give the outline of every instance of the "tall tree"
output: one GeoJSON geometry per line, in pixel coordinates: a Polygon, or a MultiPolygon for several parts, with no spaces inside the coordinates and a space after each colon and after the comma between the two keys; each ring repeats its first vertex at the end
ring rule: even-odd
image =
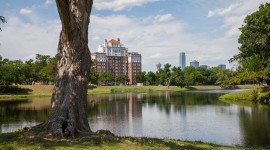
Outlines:
{"type": "Polygon", "coordinates": [[[98,75],[96,71],[96,61],[97,60],[93,59],[91,60],[91,64],[89,76],[89,82],[93,84],[98,84],[98,75]]]}
{"type": "Polygon", "coordinates": [[[90,19],[89,19],[92,7],[93,0],[56,0],[56,2],[62,26],[58,47],[57,57],[57,68],[55,77],[55,81],[52,98],[51,99],[51,110],[47,120],[40,125],[43,127],[53,135],[57,136],[61,136],[65,135],[69,136],[73,136],[78,133],[85,133],[87,134],[92,133],[87,118],[87,87],[89,78],[90,62],[91,61],[89,48],[88,47],[88,28],[90,19]]]}
{"type": "Polygon", "coordinates": [[[128,76],[126,75],[117,75],[116,77],[115,75],[116,82],[120,83],[121,84],[126,85],[126,84],[129,80],[128,76]]]}
{"type": "Polygon", "coordinates": [[[107,84],[111,85],[113,81],[114,82],[115,81],[115,77],[112,73],[108,72],[101,72],[97,74],[98,78],[98,84],[101,85],[107,85],[107,84]]]}
{"type": "Polygon", "coordinates": [[[151,71],[147,73],[146,76],[147,84],[151,85],[155,85],[157,81],[157,77],[155,73],[151,71]]]}
{"type": "Polygon", "coordinates": [[[146,72],[144,71],[142,72],[140,72],[135,75],[135,79],[137,83],[144,83],[145,85],[146,79],[146,72]]]}
{"type": "Polygon", "coordinates": [[[265,5],[261,5],[257,11],[247,16],[244,21],[244,25],[240,28],[241,34],[238,40],[239,44],[241,44],[239,48],[240,53],[234,56],[230,61],[238,61],[242,66],[246,66],[246,71],[251,72],[260,72],[260,74],[264,74],[265,78],[269,78],[268,73],[269,75],[270,65],[269,66],[270,58],[270,33],[270,3],[266,3],[265,5]]]}
{"type": "Polygon", "coordinates": [[[178,85],[176,86],[184,87],[185,83],[184,85],[184,76],[183,71],[179,68],[181,67],[176,67],[174,66],[171,71],[172,72],[171,75],[171,80],[173,81],[171,81],[173,85],[178,85]]]}

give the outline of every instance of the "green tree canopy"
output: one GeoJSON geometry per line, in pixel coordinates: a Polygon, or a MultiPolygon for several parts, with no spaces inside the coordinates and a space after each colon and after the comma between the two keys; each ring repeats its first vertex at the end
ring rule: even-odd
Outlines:
{"type": "Polygon", "coordinates": [[[138,83],[144,83],[145,85],[146,79],[146,72],[144,71],[145,72],[140,72],[135,75],[135,79],[137,82],[138,83]]]}
{"type": "Polygon", "coordinates": [[[230,62],[234,61],[238,61],[240,65],[241,67],[242,65],[242,71],[253,72],[260,72],[260,74],[263,74],[263,78],[269,78],[268,74],[270,74],[269,72],[264,70],[269,70],[270,55],[270,3],[266,3],[266,4],[260,6],[258,10],[255,12],[247,16],[244,21],[244,25],[240,28],[241,34],[238,40],[239,44],[241,44],[239,48],[239,53],[229,60],[230,62]]]}

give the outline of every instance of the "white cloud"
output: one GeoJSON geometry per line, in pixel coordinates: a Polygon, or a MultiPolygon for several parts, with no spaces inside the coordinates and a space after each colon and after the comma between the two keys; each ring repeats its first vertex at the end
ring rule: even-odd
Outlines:
{"type": "Polygon", "coordinates": [[[223,27],[228,28],[225,34],[225,36],[229,38],[234,37],[239,37],[240,33],[240,30],[239,29],[243,23],[244,19],[246,16],[247,15],[244,15],[240,16],[228,16],[224,18],[224,23],[223,27]]]}
{"type": "Polygon", "coordinates": [[[20,13],[24,15],[27,15],[32,13],[32,10],[27,8],[22,8],[21,10],[20,8],[20,13]]]}
{"type": "Polygon", "coordinates": [[[161,22],[167,22],[173,19],[174,17],[173,18],[172,14],[165,14],[163,15],[159,15],[155,16],[155,18],[154,23],[161,22]]]}
{"type": "MultiPolygon", "coordinates": [[[[187,64],[194,59],[198,60],[202,64],[213,66],[222,63],[227,63],[227,60],[237,53],[237,36],[240,33],[238,29],[241,25],[246,14],[250,13],[256,10],[260,4],[252,0],[247,0],[245,4],[242,0],[230,7],[212,10],[212,16],[220,17],[223,21],[223,25],[215,30],[225,30],[223,37],[214,37],[209,33],[186,33],[188,25],[179,20],[175,19],[172,14],[159,12],[157,16],[151,16],[139,17],[123,15],[111,15],[107,16],[95,15],[91,15],[89,34],[89,47],[93,53],[103,41],[103,39],[114,38],[121,38],[122,43],[131,51],[136,51],[142,54],[143,62],[143,70],[148,71],[153,69],[154,72],[156,63],[161,62],[162,64],[169,63],[174,66],[178,66],[178,60],[179,52],[184,51],[187,56],[187,64]],[[239,3],[243,4],[242,6],[235,5],[239,3]]],[[[15,17],[7,17],[8,24],[5,24],[5,29],[0,35],[0,40],[2,45],[0,48],[0,53],[3,57],[13,59],[28,59],[33,57],[36,53],[55,55],[57,47],[61,25],[59,20],[44,20],[37,14],[32,13],[26,17],[30,18],[30,22],[26,23],[21,18],[15,17]]],[[[115,11],[119,10],[128,9],[134,6],[140,6],[156,0],[132,1],[111,0],[99,0],[94,3],[106,3],[115,4],[113,8],[107,7],[103,9],[110,9],[115,11]],[[121,3],[125,5],[122,6],[118,5],[121,3]]]]}
{"type": "MultiPolygon", "coordinates": [[[[148,16],[141,18],[130,17],[123,15],[113,15],[104,17],[92,14],[89,33],[89,45],[92,53],[98,49],[98,45],[103,43],[103,39],[117,38],[121,38],[122,43],[129,48],[129,51],[136,51],[142,54],[143,66],[143,70],[147,71],[151,70],[155,71],[155,67],[156,63],[161,62],[162,64],[169,63],[177,67],[179,64],[178,60],[179,52],[185,51],[187,55],[187,64],[195,58],[202,64],[215,65],[222,63],[226,64],[228,59],[232,57],[237,51],[237,40],[224,37],[217,38],[213,37],[209,34],[191,34],[184,32],[187,26],[179,20],[171,19],[166,20],[166,22],[153,21],[154,18],[162,18],[155,16],[148,16]],[[97,41],[96,35],[99,37],[97,41]]],[[[166,16],[166,14],[162,14],[158,16],[166,16]]]]}
{"type": "Polygon", "coordinates": [[[221,8],[213,10],[210,10],[208,13],[208,18],[216,16],[217,17],[221,17],[223,20],[223,26],[222,24],[221,28],[226,28],[225,34],[224,36],[228,38],[234,38],[239,36],[240,34],[239,28],[243,25],[244,18],[249,14],[257,10],[260,5],[263,4],[269,0],[255,0],[257,1],[251,0],[240,0],[236,2],[225,8],[221,8]]]}
{"type": "Polygon", "coordinates": [[[8,24],[6,24],[5,29],[0,35],[0,39],[1,43],[0,50],[1,55],[5,58],[14,59],[19,59],[26,60],[33,57],[36,54],[45,54],[53,56],[57,53],[57,47],[61,25],[59,20],[43,20],[43,22],[39,24],[31,23],[26,23],[16,16],[12,16],[7,18],[8,24]]]}
{"type": "Polygon", "coordinates": [[[46,0],[45,4],[47,5],[52,4],[54,0],[46,0]]]}
{"type": "Polygon", "coordinates": [[[155,53],[157,54],[154,54],[148,57],[151,58],[158,58],[156,59],[162,58],[162,55],[159,53],[155,53]]]}
{"type": "Polygon", "coordinates": [[[97,0],[95,1],[94,2],[94,7],[99,10],[108,10],[119,11],[132,8],[132,7],[137,6],[144,6],[142,5],[152,2],[156,2],[160,0],[97,0]]]}
{"type": "Polygon", "coordinates": [[[208,13],[208,17],[211,17],[219,15],[224,15],[229,13],[233,11],[239,7],[243,5],[244,4],[238,3],[234,3],[236,4],[233,4],[226,8],[223,8],[214,10],[210,10],[208,13]]]}

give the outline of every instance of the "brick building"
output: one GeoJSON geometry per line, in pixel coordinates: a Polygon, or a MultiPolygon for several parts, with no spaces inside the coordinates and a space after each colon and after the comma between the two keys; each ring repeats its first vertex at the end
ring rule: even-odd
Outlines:
{"type": "Polygon", "coordinates": [[[141,54],[134,52],[132,53],[128,53],[128,76],[130,80],[130,84],[136,84],[136,82],[135,77],[137,73],[141,72],[142,69],[141,64],[141,54]]]}
{"type": "Polygon", "coordinates": [[[113,39],[109,40],[105,39],[103,44],[99,45],[97,52],[91,54],[92,59],[96,59],[96,72],[109,72],[117,76],[118,75],[127,75],[129,78],[129,84],[136,84],[135,78],[136,74],[136,73],[141,72],[141,54],[134,52],[129,53],[127,48],[121,43],[119,38],[117,39],[113,39]]]}

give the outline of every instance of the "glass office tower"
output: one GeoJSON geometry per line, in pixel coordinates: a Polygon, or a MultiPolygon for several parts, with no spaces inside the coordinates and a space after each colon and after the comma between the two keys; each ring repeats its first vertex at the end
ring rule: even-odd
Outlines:
{"type": "Polygon", "coordinates": [[[184,52],[181,52],[179,55],[179,66],[181,69],[182,71],[186,66],[186,57],[184,52]]]}

